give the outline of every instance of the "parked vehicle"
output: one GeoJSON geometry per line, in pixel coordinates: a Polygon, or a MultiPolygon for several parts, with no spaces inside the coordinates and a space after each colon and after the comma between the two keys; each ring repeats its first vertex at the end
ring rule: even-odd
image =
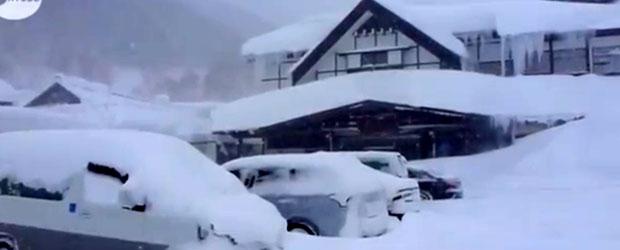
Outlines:
{"type": "Polygon", "coordinates": [[[369,151],[367,152],[349,152],[358,158],[364,164],[377,170],[396,176],[403,178],[412,178],[417,180],[419,186],[421,199],[425,200],[444,199],[463,198],[463,193],[459,179],[437,177],[425,171],[409,167],[406,158],[399,153],[395,152],[387,152],[369,151]]]}
{"type": "Polygon", "coordinates": [[[438,177],[429,173],[429,172],[423,170],[412,168],[408,168],[408,173],[409,177],[417,179],[420,186],[421,190],[422,199],[427,200],[454,199],[458,199],[463,198],[463,192],[461,182],[459,179],[453,178],[448,178],[438,177]]]}
{"type": "Polygon", "coordinates": [[[202,155],[187,143],[165,136],[146,133],[122,131],[41,131],[37,132],[20,132],[0,134],[0,250],[32,249],[61,250],[67,249],[102,250],[166,249],[189,244],[198,244],[217,249],[246,249],[259,250],[280,248],[279,240],[284,232],[284,222],[272,205],[247,192],[234,177],[202,155]],[[238,210],[238,219],[219,215],[217,211],[225,209],[229,214],[238,210]],[[252,207],[257,214],[247,214],[246,207],[252,207]],[[260,237],[254,235],[268,235],[274,238],[260,237]],[[262,228],[257,226],[272,223],[262,228]]]}
{"type": "Polygon", "coordinates": [[[298,232],[313,235],[351,237],[365,237],[381,235],[387,231],[389,222],[386,191],[381,183],[371,171],[355,166],[360,164],[355,158],[348,156],[336,155],[324,153],[296,154],[258,156],[239,159],[227,163],[223,166],[236,175],[250,191],[273,203],[287,220],[289,231],[298,232]]]}
{"type": "Polygon", "coordinates": [[[394,216],[400,219],[408,212],[412,212],[417,210],[417,204],[421,199],[420,189],[417,181],[407,177],[407,172],[400,162],[402,156],[397,153],[369,152],[334,152],[330,154],[348,155],[357,158],[362,164],[356,164],[355,166],[366,168],[371,167],[374,173],[388,191],[389,201],[389,209],[390,215],[394,216]]]}

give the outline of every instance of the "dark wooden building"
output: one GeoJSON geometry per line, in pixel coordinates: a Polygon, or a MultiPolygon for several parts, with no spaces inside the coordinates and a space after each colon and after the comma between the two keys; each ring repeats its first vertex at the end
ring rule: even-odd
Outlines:
{"type": "Polygon", "coordinates": [[[458,112],[433,108],[421,107],[371,100],[366,100],[307,115],[256,129],[241,131],[217,131],[216,134],[229,135],[238,140],[236,153],[231,155],[232,158],[257,154],[327,151],[350,151],[367,150],[398,151],[410,160],[449,156],[474,154],[498,148],[512,144],[514,137],[514,125],[511,119],[504,119],[500,122],[498,118],[479,114],[458,112]]]}

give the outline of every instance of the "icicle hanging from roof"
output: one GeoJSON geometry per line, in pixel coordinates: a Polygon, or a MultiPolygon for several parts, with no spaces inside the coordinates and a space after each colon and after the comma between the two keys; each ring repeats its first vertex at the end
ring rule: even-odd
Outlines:
{"type": "Polygon", "coordinates": [[[535,33],[529,33],[510,36],[510,44],[509,48],[512,55],[514,70],[515,74],[521,74],[525,72],[527,63],[536,60],[540,61],[544,52],[545,40],[545,32],[537,32],[535,33]]]}

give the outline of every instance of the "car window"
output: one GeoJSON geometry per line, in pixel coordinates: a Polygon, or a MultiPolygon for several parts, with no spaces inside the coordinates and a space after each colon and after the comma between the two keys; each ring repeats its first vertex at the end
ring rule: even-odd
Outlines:
{"type": "Polygon", "coordinates": [[[435,177],[424,171],[419,170],[415,170],[409,169],[409,176],[410,178],[423,179],[435,179],[435,177]]]}
{"type": "Polygon", "coordinates": [[[60,192],[51,192],[43,188],[33,187],[20,182],[13,181],[8,178],[0,179],[0,195],[7,196],[12,196],[28,198],[37,199],[50,200],[55,201],[59,201],[63,200],[63,194],[60,192]]]}
{"type": "Polygon", "coordinates": [[[362,160],[362,163],[376,170],[384,172],[389,172],[389,163],[383,161],[377,160],[362,160]]]}
{"type": "Polygon", "coordinates": [[[290,176],[290,171],[289,169],[277,168],[264,168],[266,169],[261,169],[257,171],[256,184],[272,181],[285,181],[289,180],[290,176]]]}

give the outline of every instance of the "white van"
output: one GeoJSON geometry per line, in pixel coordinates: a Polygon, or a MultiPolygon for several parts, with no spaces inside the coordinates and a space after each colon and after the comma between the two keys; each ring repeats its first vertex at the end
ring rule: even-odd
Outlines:
{"type": "Polygon", "coordinates": [[[280,249],[280,241],[285,230],[285,222],[271,204],[250,193],[230,174],[209,160],[186,143],[170,137],[147,133],[124,131],[46,131],[42,132],[20,132],[0,134],[0,248],[8,250],[29,249],[61,250],[68,249],[100,250],[165,249],[195,245],[204,245],[208,249],[280,249]],[[247,212],[246,207],[252,207],[254,212],[247,212]]]}

